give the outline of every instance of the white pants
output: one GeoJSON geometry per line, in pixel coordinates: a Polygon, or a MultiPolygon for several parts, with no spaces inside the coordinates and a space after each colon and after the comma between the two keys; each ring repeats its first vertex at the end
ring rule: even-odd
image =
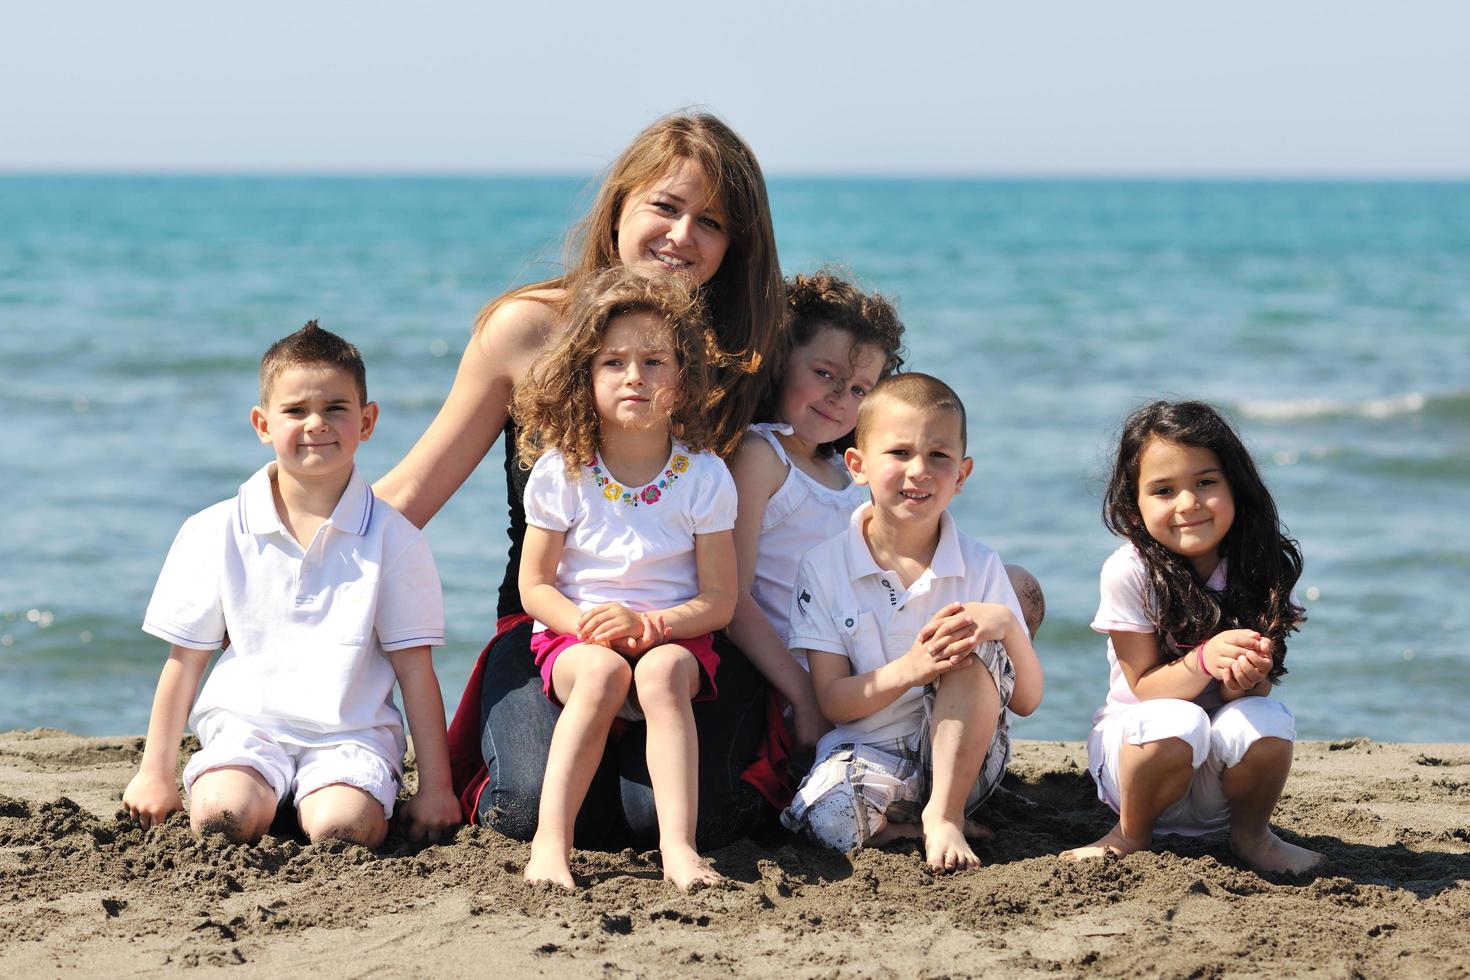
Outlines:
{"type": "Polygon", "coordinates": [[[1194,776],[1185,795],[1161,814],[1154,831],[1199,836],[1228,826],[1230,810],[1220,782],[1223,771],[1238,764],[1256,741],[1267,736],[1295,742],[1295,718],[1281,701],[1266,697],[1248,696],[1231,701],[1209,713],[1191,701],[1172,699],[1148,700],[1108,716],[1096,724],[1088,740],[1089,769],[1097,785],[1099,798],[1116,812],[1120,809],[1120,757],[1123,744],[1140,745],[1169,738],[1181,739],[1191,747],[1194,776]]]}

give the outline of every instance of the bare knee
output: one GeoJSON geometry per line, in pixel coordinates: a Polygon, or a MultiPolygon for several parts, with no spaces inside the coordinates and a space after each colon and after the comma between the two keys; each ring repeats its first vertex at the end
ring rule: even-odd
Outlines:
{"type": "Polygon", "coordinates": [[[1274,772],[1289,771],[1294,753],[1294,745],[1292,741],[1283,738],[1266,736],[1258,739],[1249,747],[1239,763],[1231,769],[1258,772],[1274,772]]]}
{"type": "Polygon", "coordinates": [[[1133,766],[1165,771],[1192,770],[1194,752],[1192,746],[1184,739],[1170,737],[1138,744],[1125,744],[1122,749],[1123,759],[1131,762],[1133,766]]]}
{"type": "Polygon", "coordinates": [[[692,653],[678,645],[666,644],[649,650],[637,662],[633,670],[634,683],[640,704],[646,712],[651,705],[686,703],[691,699],[699,681],[699,666],[692,653]]]}
{"type": "Polygon", "coordinates": [[[598,705],[620,707],[625,701],[633,682],[633,669],[627,659],[613,651],[607,650],[603,653],[590,659],[579,669],[576,689],[585,687],[598,705]]]}
{"type": "Polygon", "coordinates": [[[191,830],[196,837],[223,836],[231,843],[244,844],[254,844],[259,842],[270,826],[270,816],[264,816],[247,806],[231,806],[220,801],[205,801],[191,800],[190,813],[191,830]]]}
{"type": "Polygon", "coordinates": [[[379,846],[386,837],[387,824],[379,806],[377,814],[367,810],[354,812],[335,809],[313,813],[309,817],[305,811],[300,813],[300,822],[303,831],[313,843],[331,840],[338,840],[371,848],[379,846]]]}

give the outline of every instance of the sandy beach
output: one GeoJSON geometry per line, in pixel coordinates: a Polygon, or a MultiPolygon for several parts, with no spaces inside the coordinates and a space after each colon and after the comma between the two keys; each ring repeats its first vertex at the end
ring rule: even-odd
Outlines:
{"type": "Polygon", "coordinates": [[[1062,848],[1092,839],[1110,825],[1110,815],[1096,802],[1078,743],[1020,742],[1005,787],[983,814],[997,834],[980,849],[985,867],[950,877],[931,876],[914,848],[829,854],[779,832],[713,852],[712,861],[730,883],[683,896],[661,881],[653,854],[577,852],[573,865],[584,887],[573,895],[520,882],[527,845],[467,826],[448,844],[412,849],[395,833],[380,854],[341,844],[307,845],[285,834],[253,848],[193,840],[181,815],[148,834],[119,817],[119,797],[142,752],[143,738],[85,738],[45,729],[0,734],[0,976],[146,975],[183,967],[232,967],[231,976],[308,972],[317,977],[465,974],[670,977],[692,975],[879,976],[1470,976],[1470,744],[1303,743],[1277,817],[1282,836],[1327,853],[1327,866],[1308,880],[1270,880],[1240,866],[1221,837],[1159,839],[1157,851],[1078,865],[1055,856],[1062,848]]]}

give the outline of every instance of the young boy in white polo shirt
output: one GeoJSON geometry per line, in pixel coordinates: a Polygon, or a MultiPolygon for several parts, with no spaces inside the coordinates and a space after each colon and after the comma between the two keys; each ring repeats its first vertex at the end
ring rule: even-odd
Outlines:
{"type": "Polygon", "coordinates": [[[872,500],[856,511],[847,532],[809,551],[801,563],[793,595],[791,647],[806,653],[819,706],[835,726],[817,745],[817,761],[781,818],[785,825],[841,851],[921,835],[930,869],[950,872],[980,864],[965,837],[989,835],[966,818],[998,784],[1010,755],[1005,709],[1024,715],[1036,710],[1042,695],[1042,672],[1004,566],[995,551],[959,532],[946,508],[970,475],[963,405],[950,387],[926,374],[892,375],[873,388],[860,407],[853,447],[844,456],[855,481],[869,489],[872,500]]]}
{"type": "Polygon", "coordinates": [[[406,741],[391,689],[399,682],[415,744],[420,790],[404,808],[410,836],[433,836],[462,820],[450,783],[442,698],[429,651],[444,639],[442,598],[436,570],[423,533],[374,495],[353,464],[356,447],[373,433],[378,407],[367,399],[364,365],[357,348],[312,322],[269,348],[260,366],[260,405],[251,410],[252,426],[277,457],[242,485],[237,495],[190,517],[177,535],[155,588],[142,629],[172,644],[154,699],[143,760],[123,796],[124,806],[147,829],[183,806],[174,777],[185,716],[202,743],[182,774],[194,833],[222,833],[235,842],[257,842],[268,829],[280,801],[290,792],[304,832],[313,840],[337,838],[375,848],[384,840],[402,776],[406,741]],[[205,667],[228,636],[228,646],[194,702],[205,667]]]}

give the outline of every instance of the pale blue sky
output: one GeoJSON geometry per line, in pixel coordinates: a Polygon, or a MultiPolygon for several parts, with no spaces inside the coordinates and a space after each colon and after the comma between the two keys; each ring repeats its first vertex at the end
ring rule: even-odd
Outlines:
{"type": "Polygon", "coordinates": [[[1228,3],[1140,2],[746,2],[645,8],[615,1],[504,5],[463,0],[428,3],[257,0],[248,4],[95,0],[30,4],[17,0],[0,9],[0,171],[123,170],[590,173],[604,165],[644,123],[670,109],[698,103],[723,115],[752,143],[770,173],[898,173],[1369,176],[1470,176],[1470,5],[1454,1],[1234,0],[1228,3]]]}

